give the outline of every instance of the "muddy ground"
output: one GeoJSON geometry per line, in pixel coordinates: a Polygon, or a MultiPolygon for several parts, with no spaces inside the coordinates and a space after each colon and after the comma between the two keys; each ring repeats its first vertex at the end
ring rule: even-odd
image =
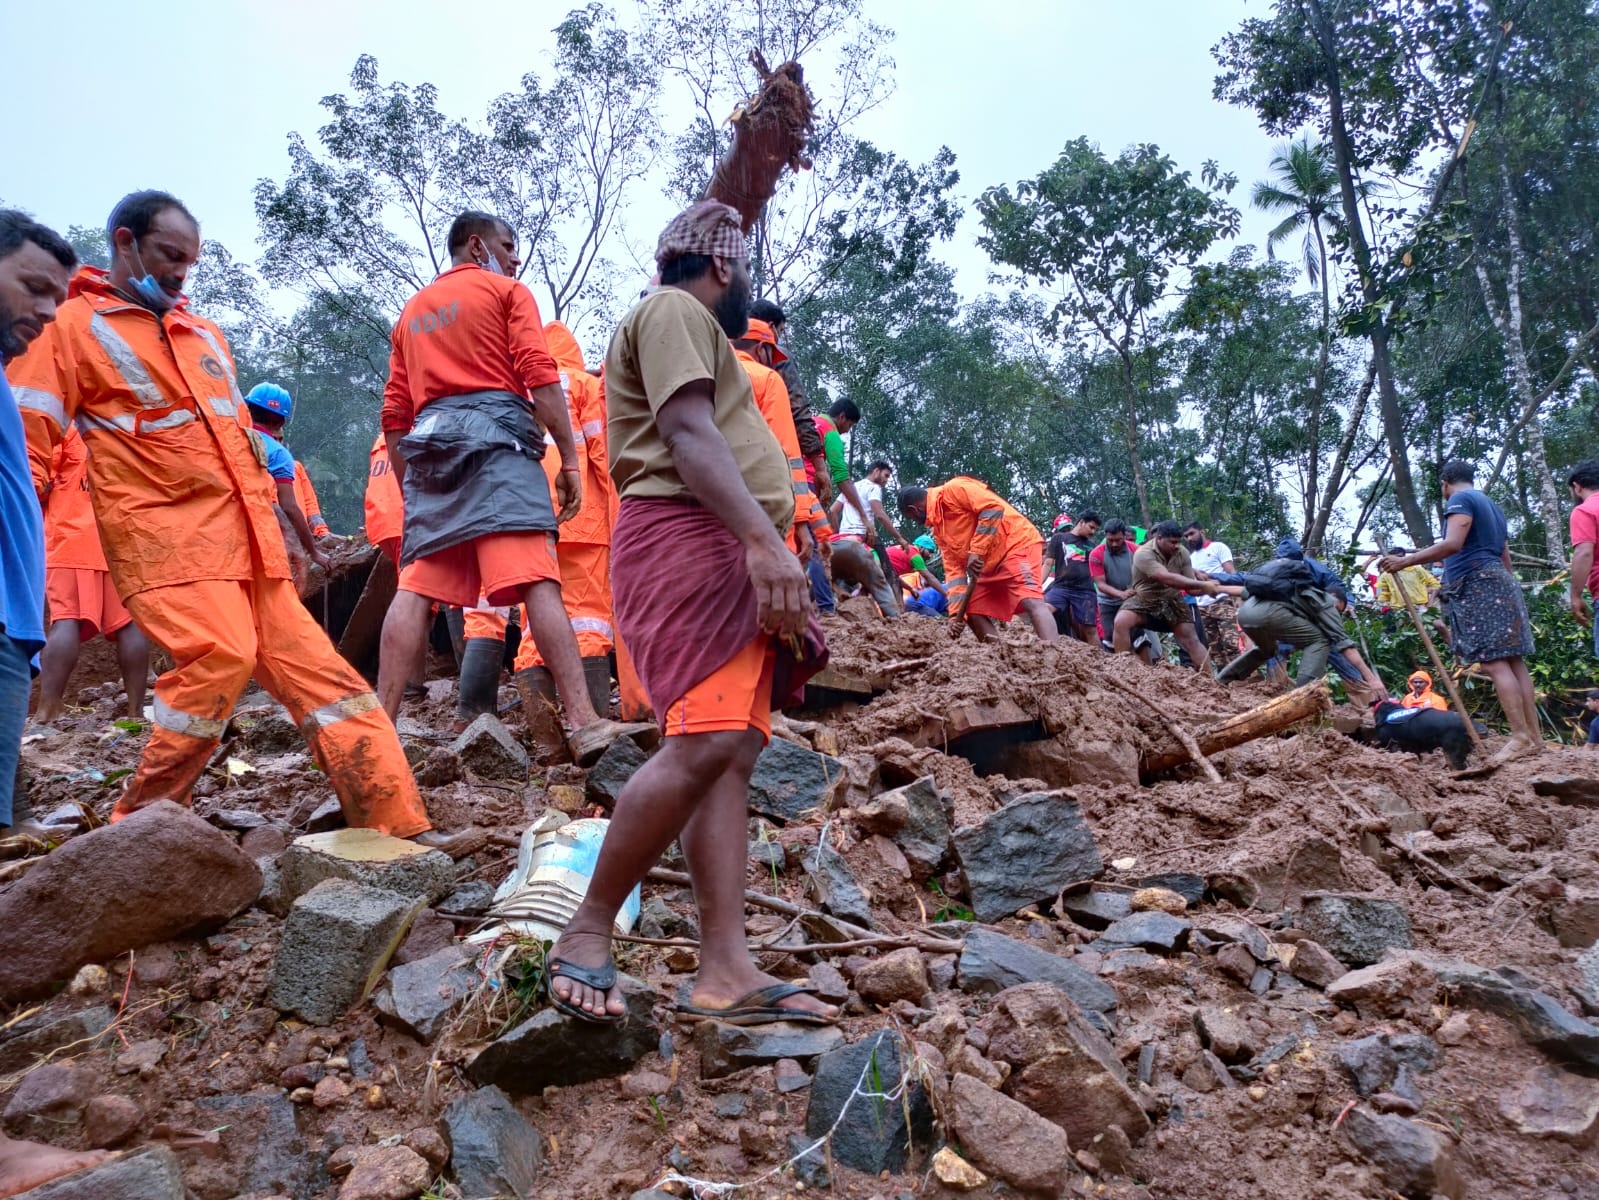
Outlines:
{"type": "MultiPolygon", "coordinates": [[[[902,934],[935,922],[970,918],[957,870],[920,887],[852,815],[876,791],[929,773],[953,800],[956,826],[973,825],[1021,792],[1068,787],[1096,837],[1110,891],[1166,871],[1202,876],[1206,894],[1188,915],[1240,915],[1282,946],[1295,940],[1292,912],[1305,891],[1359,892],[1403,904],[1417,949],[1515,971],[1578,1014],[1587,900],[1599,894],[1599,812],[1534,794],[1534,776],[1599,775],[1599,755],[1557,748],[1484,779],[1455,780],[1441,758],[1380,753],[1338,733],[1330,717],[1216,756],[1219,784],[1186,771],[1146,786],[1138,781],[1138,755],[1173,744],[1166,721],[1194,730],[1269,699],[1265,683],[1229,689],[1170,666],[1152,668],[1074,644],[1044,648],[1018,630],[989,645],[947,642],[942,623],[911,618],[889,627],[849,610],[828,622],[835,672],[885,688],[876,698],[826,693],[827,706],[791,713],[800,739],[841,754],[851,775],[840,809],[757,835],[776,838],[788,852],[781,866],[751,862],[747,887],[811,907],[798,861],[825,830],[868,893],[876,932],[902,934]],[[1004,713],[1008,732],[950,742],[950,713],[1004,713]],[[1446,874],[1404,858],[1382,834],[1407,829],[1446,874]],[[1104,684],[1112,676],[1135,689],[1148,705],[1104,684]]],[[[1198,1200],[1268,1196],[1341,1200],[1397,1194],[1338,1126],[1358,1096],[1339,1049],[1377,1032],[1435,1036],[1442,1052],[1402,1110],[1446,1139],[1468,1197],[1599,1197],[1599,1148],[1518,1133],[1507,1109],[1533,1072],[1557,1065],[1496,1014],[1418,1002],[1386,1020],[1354,1010],[1279,969],[1253,991],[1212,947],[1129,959],[1096,951],[1098,933],[1047,900],[991,927],[1099,973],[1118,993],[1113,1043],[1153,1127],[1125,1154],[1079,1145],[1067,1195],[1198,1200]],[[1209,1079],[1195,1011],[1221,1008],[1241,1019],[1256,1067],[1209,1079]],[[1261,1066],[1260,1054],[1288,1040],[1289,1051],[1261,1066]]],[[[108,1003],[120,1016],[110,1048],[54,1055],[92,1072],[95,1094],[129,1097],[139,1116],[123,1146],[165,1141],[179,1152],[190,1194],[204,1200],[271,1195],[251,1166],[274,1154],[303,1164],[290,1191],[301,1200],[332,1200],[355,1151],[399,1138],[442,1168],[434,1126],[443,1105],[469,1088],[463,1069],[478,1046],[464,1032],[429,1045],[379,1025],[367,1004],[331,1028],[308,1028],[264,1006],[281,920],[254,907],[211,936],[144,948],[108,964],[100,986],[46,1001],[45,1016],[108,1003]],[[327,1081],[297,1098],[289,1124],[253,1118],[315,1075],[327,1081]]],[[[689,1026],[673,1023],[669,1004],[694,971],[693,949],[633,945],[620,949],[620,966],[655,987],[665,1036],[628,1075],[518,1098],[518,1108],[549,1140],[538,1195],[576,1199],[627,1196],[654,1183],[670,1165],[705,1180],[755,1182],[789,1157],[788,1138],[803,1131],[807,1091],[779,1092],[772,1066],[703,1081],[689,1026]]],[[[552,804],[551,787],[582,782],[575,767],[536,768],[526,786],[463,779],[447,748],[453,686],[442,678],[404,715],[440,734],[407,738],[431,814],[442,829],[476,824],[502,837],[461,864],[465,878],[498,884],[514,859],[513,839],[552,804]]],[[[24,760],[35,814],[81,802],[103,818],[144,737],[111,724],[121,713],[113,659],[87,652],[59,730],[27,741],[24,760]]],[[[275,704],[247,694],[193,803],[199,815],[250,809],[291,838],[333,793],[275,704]]],[[[851,992],[844,1027],[851,1042],[889,1024],[951,1056],[992,999],[955,990],[937,969],[930,997],[878,1009],[851,992]]],[[[832,1193],[852,1197],[948,1196],[923,1155],[902,1176],[865,1176],[834,1163],[832,1193]]],[[[808,961],[765,952],[762,965],[787,978],[833,969],[852,979],[871,951],[808,961]]],[[[84,1123],[68,1120],[9,1125],[9,1132],[76,1148],[91,1142],[84,1123]]],[[[692,904],[684,888],[649,883],[644,898],[665,904],[671,933],[692,935],[692,904]]],[[[814,1190],[784,1171],[739,1194],[783,1198],[814,1190]]],[[[749,934],[770,935],[787,919],[751,907],[749,934]]],[[[34,1064],[19,1063],[0,1082],[0,1105],[34,1064]]],[[[0,1014],[0,1024],[38,1015],[30,1004],[0,1014]]],[[[518,728],[511,688],[502,689],[507,723],[518,728]]],[[[444,937],[441,918],[415,936],[444,937]]]]}

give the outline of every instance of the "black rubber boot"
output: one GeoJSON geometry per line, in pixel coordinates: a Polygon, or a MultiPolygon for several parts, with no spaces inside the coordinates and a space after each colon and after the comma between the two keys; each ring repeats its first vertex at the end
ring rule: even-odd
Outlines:
{"type": "Polygon", "coordinates": [[[546,667],[539,666],[515,672],[514,681],[521,699],[527,736],[534,755],[542,764],[564,761],[568,756],[565,736],[558,709],[557,691],[553,677],[546,667]]]}
{"type": "Polygon", "coordinates": [[[609,655],[584,657],[582,661],[589,698],[597,714],[601,717],[608,716],[610,707],[612,687],[612,678],[609,655]]]}
{"type": "Polygon", "coordinates": [[[469,723],[483,713],[496,713],[498,690],[505,645],[499,638],[475,638],[465,639],[460,668],[456,714],[458,722],[469,723]]]}

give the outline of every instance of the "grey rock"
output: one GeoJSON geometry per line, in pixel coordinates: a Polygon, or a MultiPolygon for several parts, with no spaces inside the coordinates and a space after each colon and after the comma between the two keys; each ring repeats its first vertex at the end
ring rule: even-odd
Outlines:
{"type": "Polygon", "coordinates": [[[1358,1152],[1378,1169],[1389,1188],[1401,1194],[1428,1197],[1440,1194],[1457,1200],[1464,1194],[1465,1186],[1453,1159],[1451,1143],[1442,1135],[1430,1128],[1396,1115],[1377,1115],[1357,1106],[1347,1114],[1342,1127],[1358,1152]]]}
{"type": "Polygon", "coordinates": [[[1405,908],[1397,902],[1369,896],[1333,893],[1309,893],[1304,896],[1297,920],[1297,925],[1341,962],[1362,967],[1378,962],[1387,949],[1408,949],[1411,945],[1411,925],[1405,908]]]}
{"type": "Polygon", "coordinates": [[[1599,778],[1583,775],[1551,775],[1534,778],[1530,781],[1535,794],[1550,797],[1563,804],[1581,807],[1599,807],[1599,778]]]}
{"type": "Polygon", "coordinates": [[[751,811],[782,823],[798,820],[810,810],[832,808],[847,785],[847,770],[841,760],[809,750],[784,738],[773,738],[757,759],[750,781],[748,803],[751,811]]]}
{"type": "Polygon", "coordinates": [[[784,1021],[762,1026],[735,1026],[720,1021],[704,1020],[697,1023],[695,1041],[700,1057],[702,1079],[722,1078],[750,1067],[776,1063],[781,1060],[809,1061],[844,1045],[843,1033],[836,1027],[784,1021]]]}
{"type": "Polygon", "coordinates": [[[153,1146],[132,1155],[114,1158],[95,1166],[50,1181],[36,1188],[16,1195],[16,1200],[184,1200],[185,1195],[180,1166],[176,1155],[166,1146],[153,1146]]]}
{"type": "Polygon", "coordinates": [[[450,1146],[450,1166],[463,1195],[470,1197],[516,1197],[520,1200],[532,1200],[544,1151],[542,1136],[515,1109],[504,1092],[490,1085],[450,1102],[439,1121],[439,1131],[450,1146]]]}
{"type": "Polygon", "coordinates": [[[393,968],[374,996],[374,1005],[382,1022],[398,1028],[423,1042],[430,1042],[440,1035],[459,1005],[465,1002],[483,979],[473,964],[475,956],[471,949],[458,945],[445,948],[431,955],[393,968]]]}
{"type": "Polygon", "coordinates": [[[486,1047],[472,1062],[467,1072],[479,1086],[495,1085],[514,1095],[536,1094],[548,1086],[570,1086],[621,1074],[660,1045],[660,1031],[653,1019],[655,993],[647,985],[624,974],[617,977],[627,1009],[623,1021],[615,1025],[601,1025],[565,1016],[553,1008],[545,1009],[486,1047]]]}
{"type": "Polygon", "coordinates": [[[1103,868],[1097,845],[1076,801],[1054,792],[1022,795],[974,826],[956,831],[953,842],[976,919],[984,922],[1001,920],[1027,905],[1054,898],[1068,885],[1098,876],[1103,868]]]}
{"type": "Polygon", "coordinates": [[[844,859],[831,845],[824,841],[805,856],[805,869],[814,896],[823,910],[841,919],[866,928],[872,928],[872,918],[868,897],[844,859]]]}
{"type": "Polygon", "coordinates": [[[897,1033],[883,1029],[864,1040],[820,1056],[810,1092],[805,1128],[808,1138],[820,1138],[838,1125],[831,1144],[831,1155],[839,1164],[873,1175],[886,1171],[897,1174],[906,1168],[913,1152],[932,1147],[933,1111],[920,1079],[907,1077],[912,1050],[897,1033]],[[857,1094],[857,1089],[890,1091],[902,1085],[907,1089],[902,1099],[888,1100],[857,1094]]]}
{"type": "Polygon", "coordinates": [[[25,1068],[58,1049],[71,1044],[83,1053],[96,1048],[109,1030],[114,1018],[109,1006],[100,1005],[61,1016],[39,1013],[12,1024],[0,1038],[0,1074],[12,1074],[25,1068]]]}
{"type": "Polygon", "coordinates": [[[220,1154],[236,1195],[284,1195],[298,1198],[308,1196],[316,1189],[322,1166],[312,1155],[298,1125],[298,1109],[284,1094],[254,1093],[204,1097],[195,1102],[202,1128],[220,1128],[220,1154]]]}
{"type": "Polygon", "coordinates": [[[957,983],[963,991],[980,994],[995,994],[1024,983],[1039,982],[1049,983],[1071,998],[1097,1028],[1107,1029],[1116,1007],[1116,993],[1110,986],[1069,960],[986,929],[973,928],[967,935],[958,966],[957,983]]]}
{"type": "Polygon", "coordinates": [[[932,776],[925,776],[906,785],[880,794],[858,810],[862,828],[890,837],[903,853],[917,882],[923,882],[939,871],[949,855],[951,834],[945,803],[932,776]]]}
{"type": "Polygon", "coordinates": [[[1599,1028],[1574,1016],[1552,998],[1543,992],[1519,986],[1490,970],[1458,960],[1431,960],[1430,964],[1440,986],[1458,1003],[1499,1014],[1511,1022],[1525,1040],[1555,1057],[1599,1071],[1599,1028]]]}
{"type": "Polygon", "coordinates": [[[798,1135],[790,1135],[787,1145],[787,1153],[793,1161],[793,1170],[797,1181],[812,1190],[824,1190],[831,1188],[831,1178],[826,1156],[826,1148],[811,1149],[814,1139],[798,1135]]]}
{"type": "Polygon", "coordinates": [[[1599,1011],[1599,944],[1578,956],[1576,966],[1582,978],[1580,989],[1587,1007],[1591,1010],[1599,1011]]]}
{"type": "Polygon", "coordinates": [[[471,881],[461,885],[444,897],[437,906],[440,912],[465,916],[480,916],[486,914],[492,904],[495,890],[494,885],[481,881],[471,881]]]}
{"type": "Polygon", "coordinates": [[[224,809],[211,812],[206,818],[210,823],[225,830],[242,832],[265,826],[270,822],[267,817],[256,811],[244,809],[224,809]]]}
{"type": "Polygon", "coordinates": [[[1092,888],[1086,891],[1067,894],[1062,903],[1063,911],[1077,924],[1092,930],[1103,930],[1131,914],[1131,893],[1126,891],[1092,888]]]}
{"type": "Polygon", "coordinates": [[[1219,913],[1193,914],[1189,919],[1194,931],[1213,942],[1231,942],[1244,945],[1259,963],[1273,961],[1268,939],[1258,927],[1246,919],[1229,914],[1219,913]]]}
{"type": "Polygon", "coordinates": [[[1114,946],[1149,949],[1168,953],[1181,949],[1186,942],[1191,928],[1191,922],[1157,910],[1134,913],[1110,925],[1094,945],[1096,949],[1107,950],[1114,946]]]}
{"type": "Polygon", "coordinates": [[[630,738],[623,737],[613,741],[589,771],[584,784],[585,798],[592,804],[613,808],[625,784],[647,760],[647,754],[630,738]]]}
{"type": "Polygon", "coordinates": [[[524,783],[528,779],[529,759],[527,752],[501,721],[493,713],[483,713],[475,719],[450,747],[462,767],[482,779],[524,783]]]}
{"type": "Polygon", "coordinates": [[[344,827],[345,823],[341,802],[335,797],[323,801],[313,806],[309,812],[300,819],[296,820],[296,814],[291,812],[289,819],[290,824],[302,829],[306,833],[315,833],[328,832],[344,827]]]}
{"type": "Polygon", "coordinates": [[[639,929],[644,936],[662,938],[677,937],[698,938],[698,928],[694,920],[679,913],[668,906],[662,898],[655,896],[644,901],[638,921],[639,929]]]}
{"type": "Polygon", "coordinates": [[[275,959],[267,1002],[281,1011],[293,1012],[312,1025],[331,1025],[371,990],[422,904],[421,900],[337,878],[319,884],[295,902],[285,923],[275,959]]]}
{"type": "Polygon", "coordinates": [[[455,889],[457,866],[447,854],[367,828],[351,828],[301,836],[295,839],[279,858],[283,892],[290,904],[327,879],[340,879],[406,896],[435,901],[455,889]]]}
{"type": "Polygon", "coordinates": [[[1166,872],[1146,876],[1137,881],[1138,888],[1164,888],[1172,891],[1183,897],[1191,908],[1202,902],[1206,891],[1206,881],[1203,876],[1186,872],[1166,872]]]}
{"type": "Polygon", "coordinates": [[[764,874],[777,873],[781,874],[786,870],[787,860],[783,846],[775,841],[751,841],[749,845],[749,861],[764,874]]]}
{"type": "Polygon", "coordinates": [[[232,723],[242,731],[246,740],[257,754],[274,754],[302,750],[306,743],[303,735],[287,711],[280,706],[274,705],[270,709],[247,716],[235,718],[232,723]]]}
{"type": "Polygon", "coordinates": [[[1582,1147],[1591,1146],[1599,1135],[1599,1081],[1550,1068],[1539,1068],[1531,1073],[1519,1088],[1504,1095],[1500,1102],[1500,1112],[1524,1135],[1568,1141],[1582,1147]]]}

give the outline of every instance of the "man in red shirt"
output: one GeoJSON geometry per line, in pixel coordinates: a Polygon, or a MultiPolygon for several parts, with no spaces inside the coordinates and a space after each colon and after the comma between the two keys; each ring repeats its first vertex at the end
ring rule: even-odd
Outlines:
{"type": "Polygon", "coordinates": [[[580,511],[582,476],[557,365],[548,350],[538,308],[530,292],[514,276],[520,265],[514,231],[490,213],[464,212],[453,222],[446,241],[453,265],[408,302],[395,326],[381,421],[395,476],[402,480],[404,522],[398,591],[384,624],[378,692],[390,716],[397,715],[406,681],[419,675],[431,602],[474,608],[482,596],[495,607],[524,602],[532,636],[553,676],[571,728],[569,746],[579,763],[590,764],[624,729],[598,716],[589,698],[577,645],[563,605],[556,554],[557,526],[580,511]],[[557,516],[541,464],[546,432],[561,460],[556,484],[557,516]]]}
{"type": "MultiPolygon", "coordinates": [[[[1596,561],[1595,546],[1599,539],[1599,458],[1581,461],[1569,470],[1567,479],[1569,491],[1577,506],[1570,515],[1569,528],[1573,551],[1570,576],[1570,604],[1573,614],[1581,624],[1593,625],[1593,615],[1584,592],[1599,599],[1599,565],[1596,561]]],[[[1599,659],[1599,625],[1594,631],[1594,655],[1599,659]]]]}

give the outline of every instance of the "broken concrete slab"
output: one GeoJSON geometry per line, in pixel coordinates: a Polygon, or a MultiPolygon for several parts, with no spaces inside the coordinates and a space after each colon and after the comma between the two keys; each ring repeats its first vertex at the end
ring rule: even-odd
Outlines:
{"type": "Polygon", "coordinates": [[[886,1171],[898,1174],[908,1166],[913,1153],[932,1148],[933,1114],[927,1092],[910,1068],[913,1049],[894,1031],[882,1030],[856,1043],[819,1056],[808,1101],[805,1127],[807,1137],[815,1139],[832,1132],[831,1157],[846,1166],[873,1175],[886,1171]],[[906,1089],[902,1097],[889,1101],[860,1093],[873,1091],[890,1092],[902,1086],[906,1089]]]}
{"type": "Polygon", "coordinates": [[[0,895],[0,1003],[44,996],[88,962],[104,962],[130,950],[190,933],[208,932],[250,905],[259,896],[263,880],[259,868],[227,835],[179,805],[164,801],[145,807],[124,820],[75,837],[48,855],[0,895]]]}
{"type": "Polygon", "coordinates": [[[1066,887],[1097,877],[1104,869],[1097,845],[1076,801],[1061,793],[1036,793],[1021,795],[976,825],[956,831],[953,837],[956,856],[967,885],[968,896],[977,921],[999,921],[1027,905],[1054,899],[1066,887]]]}
{"type": "Polygon", "coordinates": [[[437,1126],[450,1149],[450,1168],[464,1197],[493,1196],[532,1200],[544,1154],[543,1137],[515,1110],[506,1094],[497,1087],[488,1086],[454,1100],[446,1108],[437,1126]]]}
{"type": "Polygon", "coordinates": [[[296,900],[284,925],[273,968],[268,1002],[281,1011],[293,1012],[312,1025],[330,1025],[370,992],[422,904],[422,900],[340,879],[328,879],[296,900]]]}
{"type": "Polygon", "coordinates": [[[617,1025],[600,1025],[568,1017],[553,1008],[544,1009],[483,1049],[471,1063],[467,1072],[478,1085],[495,1085],[514,1095],[537,1094],[546,1086],[570,1086],[620,1074],[658,1047],[661,1033],[653,1018],[655,992],[645,984],[624,974],[617,976],[627,1010],[623,1020],[617,1025]]]}
{"type": "Polygon", "coordinates": [[[59,1177],[31,1190],[15,1194],[15,1200],[186,1200],[181,1169],[176,1155],[167,1147],[158,1145],[112,1159],[69,1175],[59,1177]]]}
{"type": "Polygon", "coordinates": [[[968,1159],[982,1170],[1022,1192],[1054,1197],[1064,1194],[1074,1168],[1066,1132],[1025,1105],[1006,1096],[967,1074],[956,1074],[949,1087],[950,1130],[968,1159]]]}
{"type": "Polygon", "coordinates": [[[375,993],[373,1002],[381,1022],[398,1028],[423,1042],[431,1042],[442,1033],[450,1018],[483,981],[473,962],[475,955],[470,948],[457,945],[442,949],[431,955],[393,968],[375,993]]]}
{"type": "Polygon", "coordinates": [[[481,713],[450,747],[462,767],[482,779],[524,784],[528,778],[529,754],[505,725],[493,713],[481,713]]]}
{"type": "Polygon", "coordinates": [[[1116,992],[1109,985],[1069,960],[986,929],[973,928],[965,936],[965,948],[959,957],[957,982],[961,990],[981,994],[996,994],[1022,984],[1042,982],[1057,988],[1082,1009],[1090,1021],[1109,1027],[1108,1017],[1113,1016],[1116,1006],[1116,992]]]}
{"type": "Polygon", "coordinates": [[[450,855],[367,828],[350,828],[298,836],[284,852],[279,861],[284,897],[290,903],[327,879],[341,879],[403,895],[436,901],[454,889],[458,873],[450,855]]]}
{"type": "Polygon", "coordinates": [[[834,808],[848,781],[847,769],[839,759],[814,752],[786,739],[773,738],[757,759],[749,785],[748,805],[751,811],[782,823],[799,820],[810,810],[834,808]]]}
{"type": "Polygon", "coordinates": [[[1337,959],[1352,966],[1365,966],[1378,962],[1388,949],[1408,949],[1412,945],[1409,914],[1401,903],[1374,896],[1336,893],[1308,893],[1304,897],[1295,923],[1337,959]]]}
{"type": "Polygon", "coordinates": [[[701,1077],[707,1079],[722,1078],[748,1068],[790,1060],[807,1062],[841,1047],[844,1043],[843,1033],[836,1027],[783,1021],[761,1026],[734,1026],[721,1021],[704,1020],[697,1023],[693,1037],[700,1057],[701,1077]]]}

